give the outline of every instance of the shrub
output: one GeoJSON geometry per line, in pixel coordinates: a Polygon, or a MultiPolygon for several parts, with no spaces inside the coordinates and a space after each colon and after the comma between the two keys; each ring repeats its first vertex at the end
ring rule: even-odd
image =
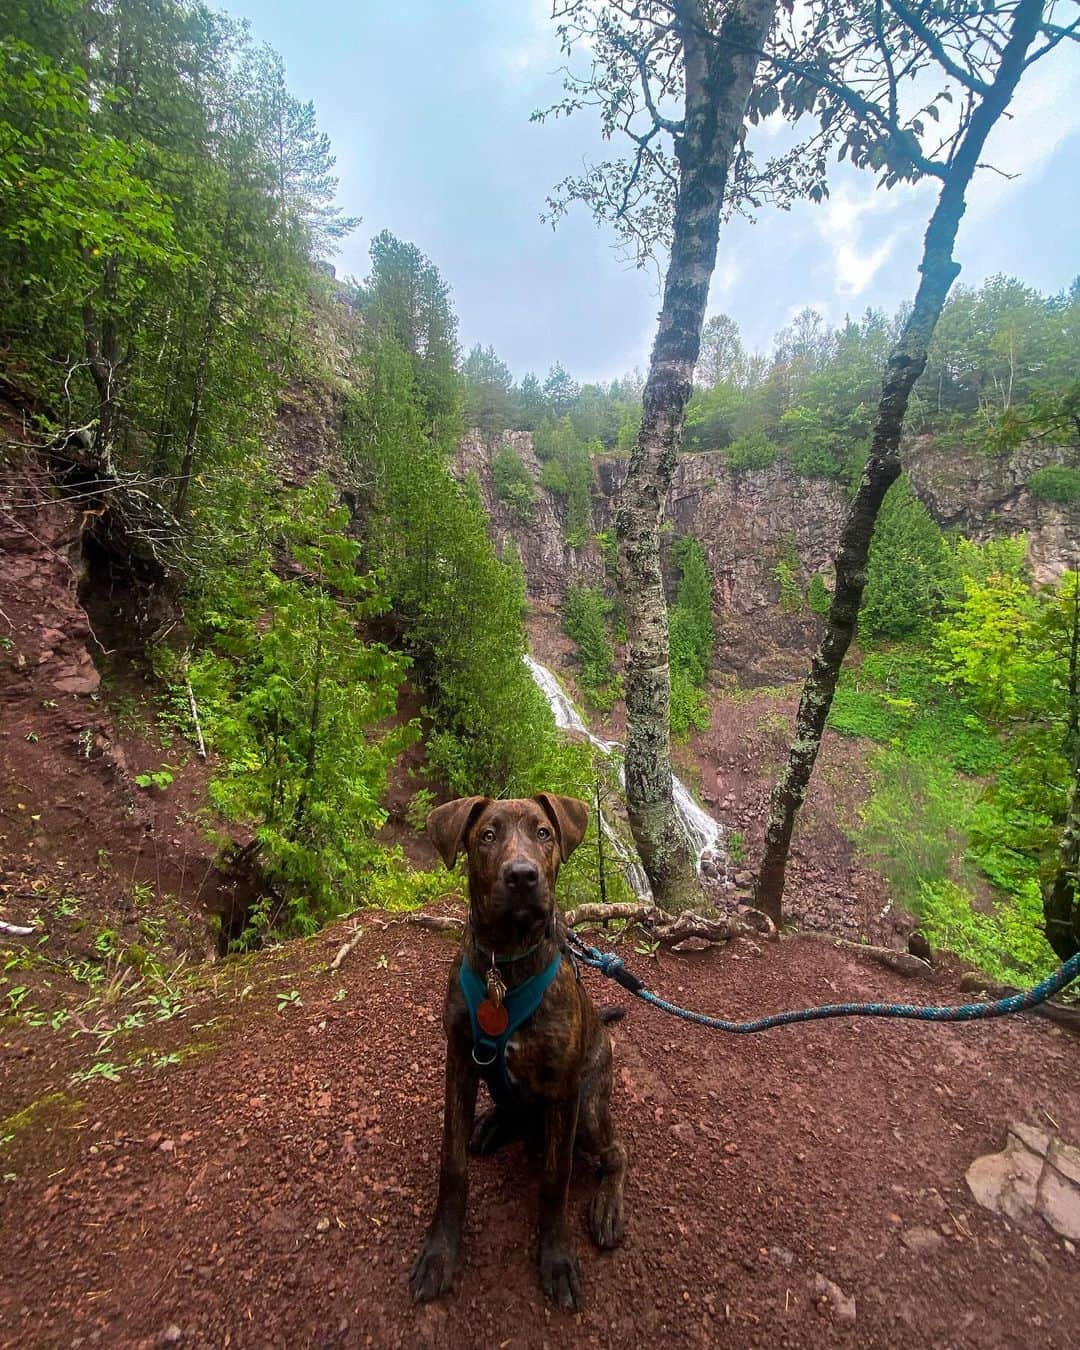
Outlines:
{"type": "Polygon", "coordinates": [[[575,641],[580,668],[580,680],[587,702],[598,711],[607,713],[621,692],[620,682],[616,676],[613,649],[607,633],[606,621],[612,607],[599,588],[574,584],[568,590],[564,613],[564,631],[575,641]]]}
{"type": "Polygon", "coordinates": [[[702,688],[708,676],[715,637],[712,608],[712,583],[703,546],[691,536],[683,536],[674,543],[673,552],[680,574],[675,603],[669,612],[669,638],[672,686],[670,719],[673,735],[685,738],[691,726],[703,731],[709,728],[709,709],[702,688]]]}
{"type": "Polygon", "coordinates": [[[812,577],[808,587],[806,598],[807,604],[812,612],[825,617],[829,613],[832,597],[831,592],[827,589],[824,579],[820,573],[815,573],[812,577]]]}
{"type": "Polygon", "coordinates": [[[1037,882],[1031,881],[1019,895],[1006,897],[986,913],[976,909],[971,891],[948,880],[923,883],[915,906],[922,928],[931,942],[955,953],[997,981],[1010,983],[1040,980],[1056,966],[1057,961],[1042,931],[1042,902],[1037,882]]]}
{"type": "Polygon", "coordinates": [[[950,555],[942,531],[915,495],[906,476],[901,476],[890,488],[883,501],[870,546],[866,587],[858,620],[860,636],[872,639],[898,639],[923,632],[939,607],[950,582],[950,555]]]}
{"type": "Polygon", "coordinates": [[[777,459],[779,452],[778,447],[767,439],[762,431],[758,430],[739,437],[723,450],[722,454],[724,462],[730,469],[738,471],[750,471],[766,468],[777,459]]]}
{"type": "MultiPolygon", "coordinates": [[[[322,478],[306,487],[284,495],[279,503],[255,502],[262,513],[263,548],[245,557],[252,539],[244,538],[219,572],[203,580],[204,592],[189,603],[188,620],[196,635],[196,649],[184,672],[198,701],[205,738],[218,754],[209,799],[227,820],[245,823],[255,836],[261,871],[284,898],[284,905],[264,913],[275,927],[307,933],[355,901],[362,890],[366,867],[378,851],[373,836],[387,818],[381,805],[389,764],[418,734],[415,724],[387,728],[408,661],[358,634],[358,622],[387,608],[375,577],[357,572],[358,545],[347,536],[348,512],[335,505],[335,490],[322,478]]],[[[169,653],[159,653],[159,664],[169,667],[169,653]]]]}
{"type": "Polygon", "coordinates": [[[534,519],[536,498],[535,486],[524,464],[511,446],[503,445],[492,458],[492,478],[497,497],[507,505],[516,519],[522,523],[529,523],[534,519]]]}
{"type": "Polygon", "coordinates": [[[1035,472],[1028,481],[1028,486],[1032,495],[1040,500],[1065,505],[1080,502],[1080,469],[1059,465],[1045,467],[1035,472]]]}

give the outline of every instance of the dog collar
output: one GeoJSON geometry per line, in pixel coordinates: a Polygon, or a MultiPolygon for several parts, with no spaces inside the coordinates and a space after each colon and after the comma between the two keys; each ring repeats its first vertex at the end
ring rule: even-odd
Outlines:
{"type": "Polygon", "coordinates": [[[543,970],[505,993],[502,1004],[507,1016],[506,1025],[495,1035],[485,1030],[480,1020],[484,1015],[482,1008],[488,1009],[486,980],[463,957],[459,969],[459,981],[469,1014],[473,1041],[472,1056],[496,1103],[512,1100],[516,1093],[506,1065],[506,1046],[512,1034],[537,1011],[547,990],[558,974],[563,957],[560,950],[543,970]]]}
{"type": "Polygon", "coordinates": [[[510,964],[522,960],[536,952],[542,944],[543,939],[521,952],[510,955],[497,953],[482,946],[474,940],[476,951],[492,965],[510,964]]]}

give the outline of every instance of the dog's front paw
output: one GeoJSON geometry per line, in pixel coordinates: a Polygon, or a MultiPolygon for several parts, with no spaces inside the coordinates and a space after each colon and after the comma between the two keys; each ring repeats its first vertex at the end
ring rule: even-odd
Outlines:
{"type": "Polygon", "coordinates": [[[544,1294],[558,1306],[570,1310],[580,1310],[582,1303],[579,1264],[570,1246],[554,1245],[541,1249],[539,1266],[541,1285],[544,1294]]]}
{"type": "Polygon", "coordinates": [[[607,1250],[619,1245],[624,1235],[625,1227],[623,1209],[622,1187],[609,1189],[602,1184],[594,1197],[589,1210],[589,1229],[594,1242],[600,1249],[607,1250]]]}
{"type": "Polygon", "coordinates": [[[457,1259],[457,1244],[451,1241],[444,1232],[437,1230],[428,1234],[414,1264],[410,1277],[410,1288],[414,1302],[429,1302],[445,1294],[451,1286],[457,1259]]]}

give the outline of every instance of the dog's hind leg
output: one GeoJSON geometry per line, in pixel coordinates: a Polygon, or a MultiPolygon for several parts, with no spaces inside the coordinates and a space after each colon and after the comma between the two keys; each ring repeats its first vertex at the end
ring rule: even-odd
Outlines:
{"type": "Polygon", "coordinates": [[[521,1138],[526,1131],[526,1121],[523,1114],[504,1107],[493,1106],[480,1117],[470,1138],[469,1151],[475,1156],[489,1156],[509,1144],[521,1138]]]}
{"type": "Polygon", "coordinates": [[[624,1234],[624,1189],[628,1163],[627,1149],[615,1132],[610,1111],[612,1075],[610,1053],[594,1086],[581,1103],[578,1127],[578,1146],[599,1161],[600,1183],[589,1209],[588,1221],[591,1236],[598,1247],[608,1249],[618,1245],[624,1234]]]}

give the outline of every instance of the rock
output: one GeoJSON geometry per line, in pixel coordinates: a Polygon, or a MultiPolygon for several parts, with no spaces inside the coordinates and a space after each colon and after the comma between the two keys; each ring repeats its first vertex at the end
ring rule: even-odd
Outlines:
{"type": "Polygon", "coordinates": [[[1038,1211],[1053,1230],[1060,1236],[1067,1239],[1080,1240],[1080,1188],[1055,1168],[1049,1160],[1038,1183],[1037,1200],[1038,1211]]]}
{"type": "Polygon", "coordinates": [[[684,939],[672,946],[671,950],[676,953],[693,952],[703,952],[715,944],[702,937],[692,936],[684,939]]]}
{"type": "Polygon", "coordinates": [[[1048,1162],[1064,1177],[1075,1185],[1080,1187],[1080,1150],[1065,1143],[1059,1139],[1055,1139],[1050,1144],[1047,1155],[1048,1162]]]}
{"type": "Polygon", "coordinates": [[[1067,1240],[1080,1240],[1080,1150],[1039,1128],[1020,1123],[1010,1125],[1005,1150],[976,1159],[967,1170],[966,1178],[975,1200],[986,1208],[1019,1222],[1039,1217],[1057,1234],[1067,1240]]]}
{"type": "Polygon", "coordinates": [[[673,1125],[670,1132],[683,1144],[688,1146],[693,1145],[697,1137],[697,1133],[692,1124],[688,1121],[680,1121],[673,1125]]]}
{"type": "Polygon", "coordinates": [[[943,1239],[940,1233],[932,1229],[921,1226],[915,1226],[900,1233],[901,1241],[909,1250],[918,1254],[923,1254],[937,1249],[942,1243],[943,1239]]]}
{"type": "Polygon", "coordinates": [[[330,1219],[324,1216],[319,1218],[315,1226],[318,1233],[326,1233],[330,1228],[330,1219]]]}
{"type": "Polygon", "coordinates": [[[1009,1126],[1009,1133],[1017,1138],[1030,1151],[1042,1157],[1046,1157],[1051,1141],[1051,1135],[1046,1132],[1035,1127],[1020,1123],[1015,1123],[1009,1126]]]}
{"type": "Polygon", "coordinates": [[[180,1327],[175,1324],[169,1324],[161,1334],[161,1340],[163,1344],[172,1345],[180,1343],[183,1338],[183,1333],[180,1327]]]}
{"type": "Polygon", "coordinates": [[[852,1323],[856,1322],[856,1303],[854,1297],[848,1295],[836,1284],[819,1273],[814,1276],[813,1290],[819,1296],[827,1299],[838,1321],[852,1323]]]}
{"type": "Polygon", "coordinates": [[[793,1252],[786,1248],[774,1246],[769,1249],[769,1253],[782,1265],[787,1269],[791,1269],[794,1264],[795,1256],[793,1252]]]}

